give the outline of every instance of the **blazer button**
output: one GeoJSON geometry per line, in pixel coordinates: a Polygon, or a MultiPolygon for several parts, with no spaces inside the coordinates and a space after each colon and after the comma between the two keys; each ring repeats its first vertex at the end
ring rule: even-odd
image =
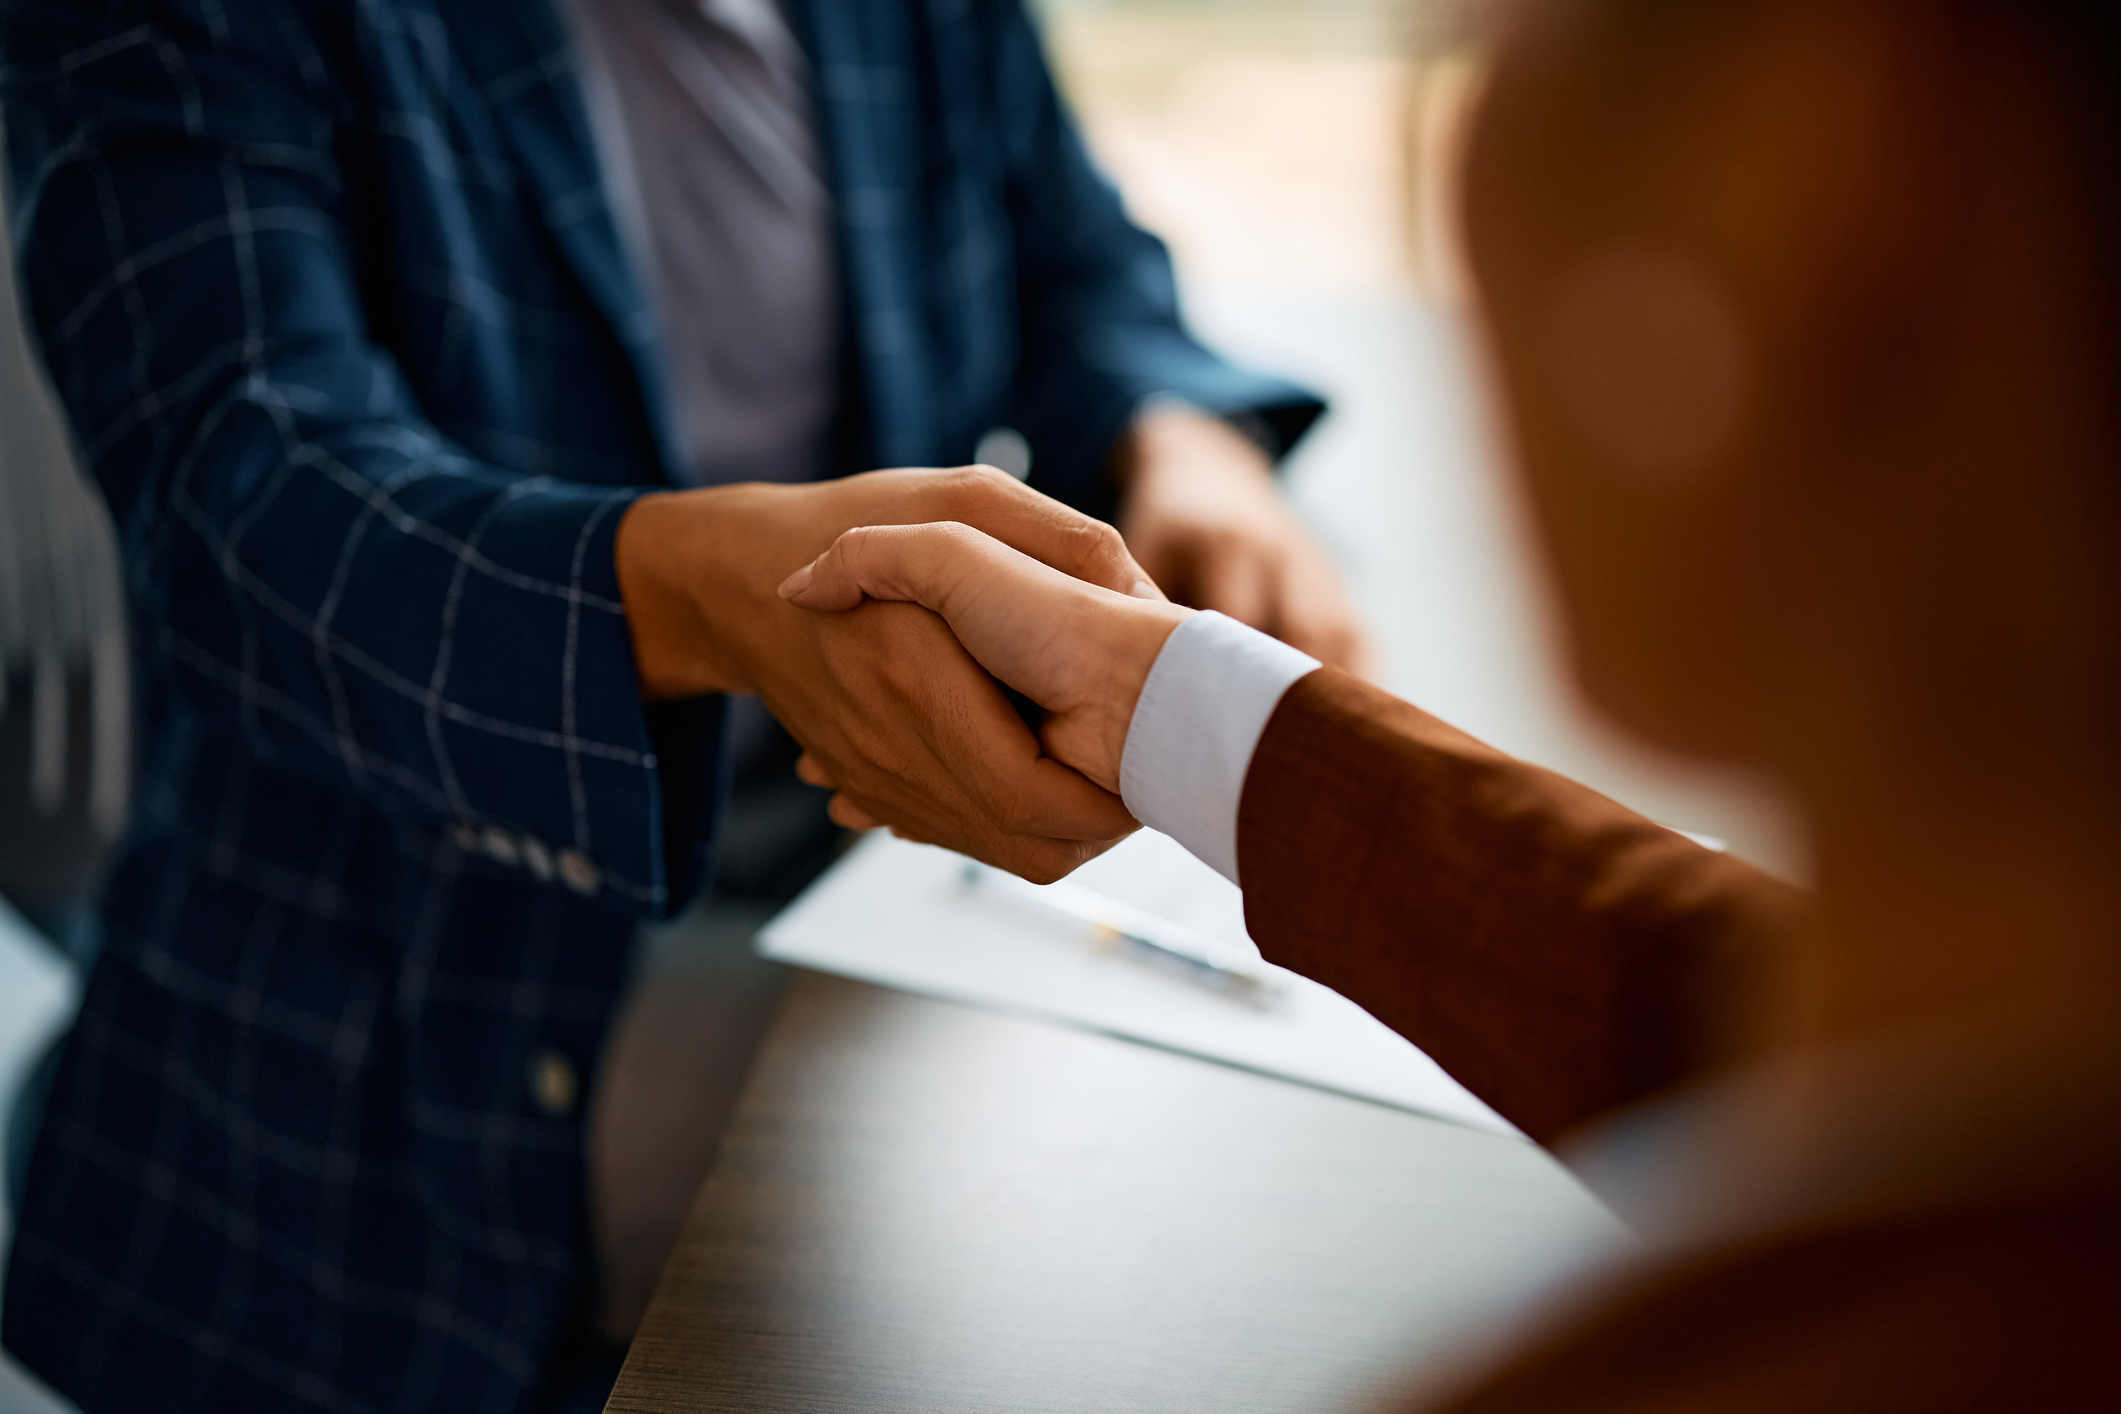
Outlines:
{"type": "Polygon", "coordinates": [[[528,1070],[528,1085],[531,1096],[539,1109],[552,1118],[564,1118],[573,1113],[579,1094],[579,1084],[575,1068],[569,1059],[558,1050],[550,1047],[541,1047],[531,1054],[528,1070]]]}
{"type": "Polygon", "coordinates": [[[579,894],[586,896],[593,895],[600,885],[600,871],[585,854],[575,848],[560,851],[557,862],[559,876],[566,886],[579,894]]]}
{"type": "Polygon", "coordinates": [[[538,839],[526,836],[521,842],[523,862],[535,879],[542,883],[549,883],[554,876],[555,866],[551,851],[538,839]]]}
{"type": "Polygon", "coordinates": [[[517,844],[514,838],[504,830],[495,826],[488,826],[483,833],[483,843],[486,854],[497,863],[512,867],[518,863],[519,855],[517,844]]]}

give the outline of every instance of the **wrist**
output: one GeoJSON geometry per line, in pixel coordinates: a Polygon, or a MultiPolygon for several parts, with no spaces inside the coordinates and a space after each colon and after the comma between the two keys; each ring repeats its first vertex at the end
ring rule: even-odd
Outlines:
{"type": "Polygon", "coordinates": [[[1144,402],[1113,448],[1108,461],[1108,478],[1124,500],[1160,471],[1208,464],[1226,472],[1236,471],[1271,486],[1274,480],[1272,456],[1258,438],[1230,418],[1207,412],[1172,396],[1155,396],[1144,402]]]}
{"type": "Polygon", "coordinates": [[[697,642],[693,621],[698,610],[675,568],[686,560],[681,547],[693,528],[683,493],[655,493],[638,499],[621,520],[614,547],[617,576],[629,626],[642,697],[649,700],[668,700],[723,690],[688,649],[697,642]]]}
{"type": "Polygon", "coordinates": [[[754,691],[750,640],[774,610],[784,608],[773,595],[773,568],[781,557],[799,563],[799,545],[773,558],[772,545],[787,516],[776,516],[766,504],[780,487],[732,486],[651,494],[636,501],[621,522],[614,547],[618,580],[630,627],[642,695],[649,700],[667,700],[715,693],[754,691]],[[757,564],[762,551],[772,563],[757,564]]]}
{"type": "Polygon", "coordinates": [[[1136,601],[1128,604],[1111,632],[1099,636],[1104,679],[1093,699],[1097,708],[1085,736],[1084,760],[1067,762],[1104,789],[1118,794],[1125,748],[1138,704],[1154,667],[1172,633],[1197,611],[1167,602],[1136,601]]]}

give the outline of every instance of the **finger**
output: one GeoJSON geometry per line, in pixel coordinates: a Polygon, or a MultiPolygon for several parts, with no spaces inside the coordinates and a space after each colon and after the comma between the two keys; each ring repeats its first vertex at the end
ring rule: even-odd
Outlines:
{"type": "Polygon", "coordinates": [[[834,823],[851,830],[866,832],[879,827],[882,822],[853,802],[845,793],[834,795],[827,808],[827,815],[834,823]]]}
{"type": "Polygon", "coordinates": [[[1291,642],[1324,663],[1373,681],[1379,679],[1381,662],[1376,643],[1361,622],[1350,618],[1333,624],[1311,635],[1317,646],[1307,647],[1291,638],[1291,642]]]}
{"type": "Polygon", "coordinates": [[[1347,667],[1345,655],[1359,636],[1350,606],[1329,586],[1321,586],[1297,572],[1284,576],[1280,589],[1280,637],[1289,644],[1334,666],[1347,667]]]}
{"type": "Polygon", "coordinates": [[[934,816],[906,797],[880,798],[849,788],[834,797],[834,820],[845,824],[858,817],[873,825],[884,825],[924,844],[942,844],[983,860],[1005,843],[1042,839],[1063,846],[1106,846],[1142,828],[1116,795],[1109,795],[1056,761],[1047,761],[1054,773],[1037,781],[1037,796],[1018,808],[984,809],[976,821],[973,816],[934,816]],[[1076,777],[1073,789],[1063,782],[1063,774],[1076,777]]]}
{"type": "Polygon", "coordinates": [[[1280,635],[1284,641],[1328,664],[1369,677],[1376,671],[1376,651],[1367,631],[1336,573],[1326,564],[1308,564],[1300,557],[1290,562],[1281,585],[1280,635]]]}
{"type": "Polygon", "coordinates": [[[1074,769],[1042,754],[1039,742],[990,678],[982,691],[961,695],[951,693],[948,683],[939,678],[929,680],[934,697],[920,705],[924,719],[946,724],[944,734],[936,743],[942,758],[952,763],[983,817],[1004,835],[1082,841],[1111,839],[1137,827],[1118,796],[1101,788],[1074,769]]]}
{"type": "Polygon", "coordinates": [[[935,612],[944,612],[952,593],[967,576],[990,564],[1018,557],[997,541],[956,521],[925,524],[857,527],[844,532],[809,569],[808,578],[799,570],[783,588],[784,595],[802,607],[851,608],[864,597],[916,603],[935,612]]]}
{"type": "MultiPolygon", "coordinates": [[[[887,826],[893,836],[918,844],[942,845],[1039,884],[1057,881],[1126,838],[1137,826],[1108,838],[1093,840],[1053,839],[996,834],[976,839],[952,838],[946,841],[922,826],[894,821],[887,826]]],[[[874,818],[850,800],[847,808],[865,818],[874,818]]]]}
{"type": "Polygon", "coordinates": [[[1031,761],[1029,773],[991,784],[994,815],[1010,834],[1078,842],[1109,840],[1129,833],[1139,826],[1118,795],[1104,790],[1072,768],[1042,755],[1031,761]]]}
{"type": "Polygon", "coordinates": [[[951,499],[956,501],[951,518],[970,524],[1001,542],[1068,575],[1124,594],[1160,600],[1164,596],[1136,562],[1116,528],[1065,505],[991,468],[967,468],[951,499]]]}
{"type": "MultiPolygon", "coordinates": [[[[928,719],[947,724],[938,744],[945,759],[953,762],[987,819],[1008,835],[1085,841],[1114,838],[1136,827],[1118,796],[1097,785],[1071,767],[1044,755],[1039,742],[993,680],[986,680],[984,689],[958,697],[954,712],[939,697],[928,703],[928,719]]],[[[948,685],[939,678],[930,678],[929,691],[948,695],[948,685]]]]}
{"type": "Polygon", "coordinates": [[[1039,884],[1056,882],[1121,842],[1124,836],[1098,841],[1036,840],[1011,841],[982,861],[1039,884]]]}
{"type": "MultiPolygon", "coordinates": [[[[960,849],[967,840],[1009,835],[1101,840],[1128,833],[1135,825],[1118,798],[1066,766],[1043,757],[1038,742],[994,679],[985,673],[944,623],[916,605],[872,603],[824,623],[826,655],[861,686],[864,705],[855,715],[810,720],[801,778],[831,787],[869,820],[911,829],[960,849]]],[[[1058,581],[1058,574],[998,545],[996,551],[1058,581]]],[[[1072,580],[1074,593],[1100,593],[1072,580]]]]}
{"type": "Polygon", "coordinates": [[[995,858],[981,860],[1036,884],[1049,884],[1059,881],[1119,842],[1115,840],[1089,842],[1037,840],[1013,843],[1011,847],[998,852],[995,858]]]}
{"type": "Polygon", "coordinates": [[[795,773],[801,781],[814,787],[832,789],[835,783],[820,761],[806,751],[799,758],[795,767],[795,773]]]}
{"type": "Polygon", "coordinates": [[[1358,625],[1351,623],[1313,624],[1286,627],[1278,637],[1290,646],[1317,659],[1323,664],[1366,678],[1374,678],[1377,668],[1376,651],[1369,637],[1358,625]]]}
{"type": "Polygon", "coordinates": [[[797,570],[779,587],[781,596],[799,607],[829,611],[851,610],[867,598],[915,603],[946,616],[952,593],[970,574],[1020,557],[990,537],[959,523],[860,527],[843,532],[814,562],[797,570]]]}
{"type": "Polygon", "coordinates": [[[914,829],[903,827],[892,827],[889,832],[896,838],[910,843],[935,846],[940,843],[930,838],[924,833],[914,829]]]}
{"type": "Polygon", "coordinates": [[[1235,540],[1222,540],[1202,547],[1196,571],[1197,590],[1196,607],[1217,611],[1246,625],[1271,633],[1278,629],[1273,564],[1257,547],[1235,540]]]}
{"type": "Polygon", "coordinates": [[[1348,624],[1322,642],[1320,648],[1308,651],[1322,662],[1374,682],[1381,678],[1381,662],[1375,641],[1357,624],[1348,624]]]}

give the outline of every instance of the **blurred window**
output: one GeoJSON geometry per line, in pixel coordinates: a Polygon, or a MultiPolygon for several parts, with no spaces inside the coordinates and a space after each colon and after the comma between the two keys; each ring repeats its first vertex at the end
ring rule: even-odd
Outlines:
{"type": "Polygon", "coordinates": [[[1451,297],[1459,287],[1449,202],[1453,145],[1477,69],[1470,44],[1476,0],[1045,0],[1040,4],[1054,58],[1094,149],[1125,192],[1134,215],[1166,238],[1188,280],[1351,294],[1416,294],[1451,297]]]}

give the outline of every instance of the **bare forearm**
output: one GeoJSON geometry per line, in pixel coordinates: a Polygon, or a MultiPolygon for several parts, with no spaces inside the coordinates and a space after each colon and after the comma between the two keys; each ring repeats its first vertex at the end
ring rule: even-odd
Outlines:
{"type": "Polygon", "coordinates": [[[788,564],[801,562],[800,528],[791,523],[794,509],[776,487],[734,486],[651,495],[634,503],[621,524],[614,544],[618,578],[633,636],[636,665],[644,698],[664,700],[724,692],[754,692],[753,670],[748,666],[743,628],[782,607],[777,597],[760,589],[772,581],[770,550],[758,574],[745,574],[745,567],[764,547],[758,537],[789,539],[788,564]],[[742,547],[729,543],[733,535],[750,542],[742,547]]]}

